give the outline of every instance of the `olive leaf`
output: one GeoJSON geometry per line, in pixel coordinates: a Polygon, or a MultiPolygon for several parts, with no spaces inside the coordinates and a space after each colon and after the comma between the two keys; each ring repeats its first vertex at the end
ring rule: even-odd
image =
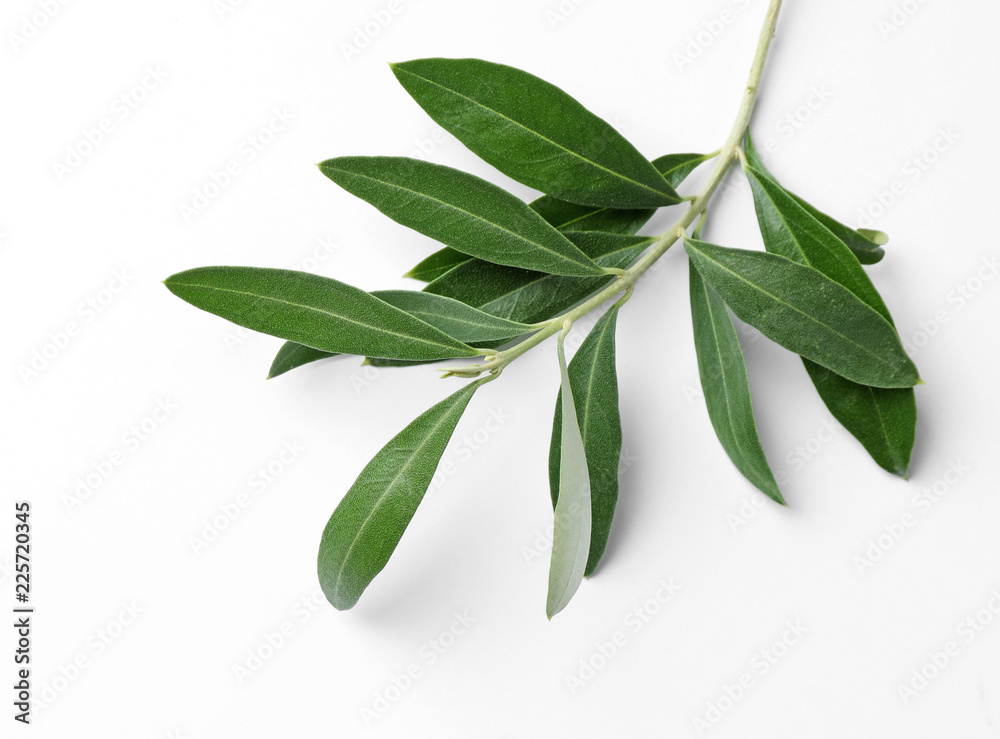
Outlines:
{"type": "Polygon", "coordinates": [[[647,160],[622,135],[559,88],[519,69],[482,60],[430,58],[391,65],[395,76],[411,96],[439,124],[480,157],[515,180],[559,199],[584,205],[629,208],[657,207],[679,203],[680,197],[647,160]]]}
{"type": "Polygon", "coordinates": [[[503,189],[471,174],[448,167],[405,157],[375,157],[353,156],[326,160],[319,165],[321,172],[346,190],[373,205],[393,220],[469,255],[495,263],[556,274],[581,276],[602,274],[600,268],[520,199],[503,189]]]}
{"type": "Polygon", "coordinates": [[[592,523],[591,485],[585,446],[578,421],[572,386],[565,357],[564,331],[558,339],[558,353],[561,377],[561,403],[562,419],[560,435],[560,455],[558,493],[554,509],[554,526],[546,608],[546,615],[550,619],[565,608],[583,580],[589,559],[592,523]]]}
{"type": "Polygon", "coordinates": [[[476,350],[438,329],[359,289],[332,279],[295,271],[246,267],[204,267],[177,273],[163,282],[170,291],[192,305],[250,329],[272,335],[327,352],[367,355],[406,360],[428,360],[477,356],[476,350]]]}
{"type": "MultiPolygon", "coordinates": [[[[884,232],[867,229],[853,229],[820,211],[795,194],[785,190],[788,196],[844,243],[862,264],[869,265],[879,262],[886,254],[881,247],[888,242],[888,237],[884,232]]],[[[747,130],[745,149],[749,164],[761,174],[769,178],[777,185],[778,181],[766,168],[755,147],[747,130]]]]}
{"type": "Polygon", "coordinates": [[[711,423],[724,449],[738,470],[752,483],[769,497],[781,504],[785,503],[766,458],[760,441],[754,416],[749,383],[744,357],[736,331],[726,305],[713,288],[703,281],[692,259],[689,265],[689,291],[695,344],[701,383],[711,423]]]}
{"type": "MultiPolygon", "coordinates": [[[[884,302],[857,259],[844,242],[814,217],[774,181],[753,166],[746,166],[745,170],[753,192],[758,221],[766,250],[784,256],[801,264],[815,268],[848,289],[892,324],[892,318],[884,302]]],[[[887,471],[906,476],[915,438],[916,406],[912,388],[898,389],[876,388],[846,380],[807,359],[803,359],[809,375],[831,413],[858,439],[877,463],[887,471]]]]}
{"type": "MultiPolygon", "coordinates": [[[[589,578],[593,574],[606,549],[619,492],[619,470],[622,442],[618,389],[615,361],[615,332],[619,305],[615,304],[596,323],[570,362],[568,368],[569,383],[572,388],[577,420],[584,447],[590,483],[592,520],[589,553],[584,575],[589,578]]],[[[563,424],[562,393],[560,389],[555,408],[549,463],[550,487],[553,504],[557,508],[562,477],[561,473],[563,424]]]]}
{"type": "MultiPolygon", "coordinates": [[[[372,291],[371,295],[423,321],[459,341],[486,348],[494,343],[500,343],[533,330],[531,326],[497,317],[450,298],[423,292],[396,290],[372,291]]],[[[275,377],[299,366],[336,355],[297,345],[291,341],[281,347],[273,362],[269,377],[275,377]]],[[[412,365],[413,361],[369,357],[369,362],[382,366],[412,365]]]]}
{"type": "Polygon", "coordinates": [[[920,382],[916,368],[906,354],[892,325],[850,291],[818,271],[774,254],[728,248],[686,238],[683,245],[702,276],[719,294],[736,315],[782,346],[858,383],[879,387],[910,387],[920,382]]]}
{"type": "MultiPolygon", "coordinates": [[[[558,230],[565,232],[595,231],[631,235],[635,234],[655,213],[656,209],[623,210],[582,206],[559,200],[551,196],[543,196],[530,203],[530,207],[558,230]]],[[[428,282],[436,279],[471,258],[450,248],[445,247],[426,258],[404,276],[428,282]]],[[[677,187],[699,164],[711,159],[713,155],[685,153],[666,155],[652,161],[654,166],[673,187],[677,187]]]]}
{"type": "Polygon", "coordinates": [[[420,262],[402,276],[426,282],[430,282],[446,273],[455,267],[474,258],[468,255],[448,247],[444,247],[420,262]]]}
{"type": "MultiPolygon", "coordinates": [[[[495,265],[479,260],[472,260],[457,267],[425,286],[424,291],[453,298],[491,314],[523,323],[535,323],[548,319],[573,306],[597,290],[613,281],[615,277],[562,277],[495,265]]],[[[570,239],[602,267],[623,268],[632,263],[655,239],[651,237],[631,236],[591,232],[567,233],[570,239]]]]}
{"type": "Polygon", "coordinates": [[[367,465],[335,509],[324,529],[319,547],[318,572],[322,590],[331,604],[340,611],[353,607],[372,580],[385,566],[396,547],[430,484],[441,457],[459,420],[476,390],[491,378],[485,378],[469,384],[423,413],[381,449],[367,465]]]}

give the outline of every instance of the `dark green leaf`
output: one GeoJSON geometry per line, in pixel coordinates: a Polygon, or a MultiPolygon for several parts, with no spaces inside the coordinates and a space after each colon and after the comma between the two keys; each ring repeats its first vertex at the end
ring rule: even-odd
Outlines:
{"type": "Polygon", "coordinates": [[[822,399],[836,419],[861,443],[875,461],[884,469],[906,478],[915,437],[917,412],[913,388],[876,388],[852,382],[808,360],[804,360],[805,366],[822,399]]]}
{"type": "Polygon", "coordinates": [[[491,378],[487,378],[468,385],[423,413],[379,451],[364,469],[334,511],[323,532],[318,555],[318,573],[321,586],[329,602],[341,611],[353,607],[371,581],[385,566],[424,496],[454,429],[476,389],[491,378]]]}
{"type": "Polygon", "coordinates": [[[429,283],[446,273],[456,266],[474,258],[455,250],[450,247],[445,247],[435,252],[419,263],[403,276],[429,283]]]}
{"type": "Polygon", "coordinates": [[[280,348],[273,361],[268,375],[268,379],[276,377],[305,364],[339,355],[334,353],[326,352],[287,340],[280,348]]]}
{"type": "Polygon", "coordinates": [[[473,175],[445,166],[403,157],[342,157],[325,161],[319,165],[323,174],[356,196],[367,201],[394,220],[466,254],[492,262],[555,274],[582,276],[600,274],[600,268],[527,205],[505,190],[473,175]]]}
{"type": "Polygon", "coordinates": [[[726,452],[739,471],[760,490],[780,504],[785,503],[766,459],[759,437],[754,417],[749,383],[744,358],[737,334],[726,305],[713,288],[704,282],[692,260],[689,268],[691,312],[700,377],[710,419],[717,436],[726,452]]]}
{"type": "MultiPolygon", "coordinates": [[[[821,223],[774,181],[751,165],[746,171],[754,196],[758,220],[766,249],[818,270],[845,287],[892,324],[892,319],[886,306],[858,260],[843,241],[821,223]]],[[[810,376],[831,413],[862,443],[879,465],[888,470],[905,476],[914,441],[916,418],[913,388],[901,389],[873,388],[838,377],[807,359],[803,359],[810,376]]]]}
{"type": "Polygon", "coordinates": [[[810,359],[855,382],[878,387],[910,387],[920,381],[916,368],[906,354],[892,325],[847,289],[815,270],[774,254],[721,247],[685,238],[685,248],[701,274],[738,316],[787,349],[810,359]]]}
{"type": "Polygon", "coordinates": [[[554,510],[554,526],[546,611],[549,620],[567,605],[582,581],[589,560],[592,523],[591,486],[587,458],[564,353],[564,335],[560,333],[558,349],[561,378],[561,399],[562,421],[560,435],[560,454],[558,494],[554,510]]]}
{"type": "MultiPolygon", "coordinates": [[[[428,293],[396,290],[372,291],[372,295],[444,332],[455,339],[482,347],[490,347],[533,330],[531,326],[506,320],[484,312],[453,299],[428,293]]],[[[332,353],[323,352],[287,341],[280,349],[273,362],[269,377],[274,377],[304,364],[337,355],[332,353]]],[[[375,366],[406,366],[422,362],[369,357],[369,363],[375,366]]]]}
{"type": "MultiPolygon", "coordinates": [[[[615,329],[619,307],[616,303],[599,319],[577,351],[569,365],[568,370],[580,433],[582,437],[590,479],[592,522],[589,554],[584,576],[588,577],[593,574],[606,549],[619,491],[619,468],[622,439],[615,357],[615,329]]],[[[555,410],[549,462],[550,486],[553,504],[557,505],[559,493],[562,438],[562,394],[560,390],[555,410]]]]}
{"type": "MultiPolygon", "coordinates": [[[[879,262],[884,256],[884,250],[880,247],[888,242],[888,237],[884,232],[865,229],[854,230],[820,211],[798,196],[786,190],[787,194],[810,215],[817,220],[845,244],[862,264],[870,265],[879,262]]],[[[748,163],[761,174],[769,178],[777,185],[777,179],[766,169],[753,144],[748,132],[746,140],[746,151],[748,163]]]]}
{"type": "MultiPolygon", "coordinates": [[[[530,203],[530,207],[557,229],[564,232],[596,231],[610,233],[633,235],[655,214],[656,209],[623,210],[582,206],[562,201],[550,196],[543,196],[530,203]]],[[[471,260],[468,256],[446,246],[427,258],[404,276],[431,282],[460,264],[471,260]]],[[[651,162],[670,184],[675,188],[701,163],[710,159],[714,155],[690,154],[668,154],[651,162]]]]}
{"type": "Polygon", "coordinates": [[[394,290],[372,292],[380,299],[433,326],[460,341],[477,344],[499,340],[510,339],[532,331],[532,326],[501,318],[482,311],[452,298],[426,292],[394,290]]]}
{"type": "Polygon", "coordinates": [[[562,200],[586,205],[625,208],[657,207],[677,203],[681,199],[653,166],[616,130],[557,87],[519,69],[476,59],[449,59],[434,58],[416,60],[391,66],[398,80],[429,115],[476,154],[513,179],[562,200]]]}
{"type": "Polygon", "coordinates": [[[306,273],[285,270],[244,267],[205,267],[178,273],[165,280],[165,285],[177,296],[197,307],[250,329],[269,334],[327,352],[367,355],[396,359],[425,360],[477,356],[474,349],[420,320],[359,289],[332,279],[306,273]]]}
{"type": "MultiPolygon", "coordinates": [[[[586,278],[556,277],[526,270],[501,267],[478,260],[474,260],[457,267],[425,287],[425,291],[454,298],[488,313],[523,323],[536,323],[550,318],[570,308],[615,278],[604,277],[586,278]]],[[[656,239],[647,237],[582,232],[566,234],[602,267],[626,268],[656,239]]]]}

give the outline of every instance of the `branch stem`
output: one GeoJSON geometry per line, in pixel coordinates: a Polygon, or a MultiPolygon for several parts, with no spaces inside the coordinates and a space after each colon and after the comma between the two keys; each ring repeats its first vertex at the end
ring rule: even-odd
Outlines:
{"type": "Polygon", "coordinates": [[[778,14],[783,0],[771,0],[761,32],[748,79],[737,115],[726,143],[720,151],[714,168],[700,192],[691,198],[684,199],[691,202],[681,217],[663,233],[631,267],[617,275],[616,280],[574,308],[540,325],[540,330],[515,346],[493,354],[485,354],[486,361],[482,364],[450,369],[445,376],[473,377],[483,372],[499,373],[509,363],[556,333],[567,330],[575,321],[624,291],[631,291],[640,277],[680,239],[705,210],[729,169],[741,152],[740,147],[752,116],[767,55],[776,27],[778,14]]]}

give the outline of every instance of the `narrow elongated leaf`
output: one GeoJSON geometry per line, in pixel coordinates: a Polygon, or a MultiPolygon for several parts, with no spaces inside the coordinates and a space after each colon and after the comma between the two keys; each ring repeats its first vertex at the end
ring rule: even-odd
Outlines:
{"type": "Polygon", "coordinates": [[[394,220],[466,254],[496,263],[555,274],[582,276],[600,274],[600,268],[526,204],[505,190],[471,174],[445,166],[403,157],[364,157],[356,156],[326,160],[319,165],[322,173],[353,194],[373,205],[394,220]]]}
{"type": "Polygon", "coordinates": [[[205,267],[178,273],[165,280],[165,285],[177,296],[197,307],[250,329],[287,339],[322,351],[375,356],[395,359],[424,360],[476,356],[475,350],[438,329],[359,289],[332,279],[306,273],[285,270],[244,267],[205,267]]]}
{"type": "Polygon", "coordinates": [[[466,343],[480,343],[513,338],[532,331],[532,326],[492,315],[452,298],[425,292],[397,290],[386,290],[371,293],[386,302],[466,343]]]}
{"type": "Polygon", "coordinates": [[[891,321],[888,311],[881,297],[857,259],[846,245],[807,211],[773,180],[753,167],[746,167],[745,171],[752,189],[758,222],[767,251],[786,257],[801,264],[812,267],[847,288],[886,319],[891,321]]]}
{"type": "MultiPolygon", "coordinates": [[[[536,323],[550,318],[568,309],[611,281],[615,277],[582,278],[560,277],[494,265],[478,260],[473,260],[454,269],[425,287],[426,292],[449,296],[497,316],[524,323],[536,323]]],[[[624,268],[633,262],[656,238],[582,232],[567,234],[579,247],[603,267],[624,268]]]]}
{"type": "MultiPolygon", "coordinates": [[[[373,291],[371,295],[444,332],[455,339],[482,347],[487,347],[524,334],[533,330],[531,326],[503,319],[476,309],[461,302],[447,297],[421,292],[394,290],[373,291]]],[[[273,362],[269,377],[275,377],[299,366],[336,355],[300,345],[293,342],[287,342],[280,349],[273,362]]],[[[410,361],[369,357],[369,362],[376,366],[404,366],[415,363],[410,361]]]]}
{"type": "Polygon", "coordinates": [[[815,270],[774,254],[721,247],[704,242],[685,239],[685,248],[702,276],[738,316],[787,349],[810,359],[855,382],[878,387],[910,387],[920,381],[916,368],[906,354],[892,325],[847,289],[815,270]]]}
{"type": "MultiPolygon", "coordinates": [[[[534,200],[530,206],[548,222],[561,231],[598,231],[610,233],[635,234],[655,213],[657,209],[621,209],[576,205],[548,195],[534,200]]],[[[672,187],[677,188],[698,165],[712,157],[708,155],[683,153],[668,155],[653,160],[652,164],[672,187]]]]}
{"type": "Polygon", "coordinates": [[[891,473],[906,477],[915,440],[917,412],[913,388],[878,388],[852,382],[808,360],[802,360],[821,398],[834,416],[864,447],[877,464],[891,473]]]}
{"type": "Polygon", "coordinates": [[[582,581],[589,560],[592,523],[591,485],[585,446],[578,422],[572,386],[565,357],[563,335],[560,334],[558,348],[561,377],[561,398],[562,420],[560,440],[559,490],[554,510],[554,527],[546,611],[549,620],[567,605],[582,581]]]}
{"type": "MultiPolygon", "coordinates": [[[[568,372],[580,432],[583,442],[590,482],[592,523],[589,553],[584,575],[588,577],[593,574],[606,549],[619,492],[619,469],[622,439],[615,357],[615,329],[619,308],[616,303],[598,320],[570,362],[568,372]]],[[[549,462],[550,488],[554,507],[558,505],[561,478],[562,424],[562,394],[560,390],[555,409],[549,462]]]]}
{"type": "MultiPolygon", "coordinates": [[[[858,260],[845,243],[826,227],[795,199],[765,174],[751,166],[745,168],[754,196],[758,220],[766,249],[818,270],[845,287],[891,323],[893,318],[858,260]]],[[[808,359],[803,359],[807,370],[829,410],[862,444],[879,465],[892,472],[905,476],[915,437],[916,414],[913,388],[899,389],[873,388],[841,378],[808,359]]]]}
{"type": "Polygon", "coordinates": [[[677,203],[681,198],[654,168],[619,132],[557,87],[518,69],[477,59],[452,59],[428,58],[392,65],[393,73],[408,92],[433,119],[483,159],[517,181],[563,200],[586,205],[625,208],[656,207],[677,203]]]}
{"type": "Polygon", "coordinates": [[[340,611],[353,607],[372,580],[385,566],[424,496],[450,438],[472,395],[487,379],[473,382],[423,413],[379,451],[364,469],[334,511],[323,532],[319,548],[318,571],[320,584],[329,602],[340,611]]]}
{"type": "MultiPolygon", "coordinates": [[[[867,229],[855,230],[820,211],[800,197],[786,190],[788,196],[844,243],[862,264],[869,265],[881,261],[885,254],[881,246],[888,242],[888,237],[884,232],[867,229]]],[[[749,164],[761,174],[769,178],[777,185],[779,181],[768,171],[753,144],[748,132],[746,140],[746,153],[749,164]]]]}
{"type": "Polygon", "coordinates": [[[320,360],[340,355],[319,350],[290,341],[286,341],[280,348],[273,361],[267,379],[272,379],[300,366],[320,360]]]}
{"type": "Polygon", "coordinates": [[[404,277],[420,280],[424,282],[430,282],[446,273],[455,267],[474,258],[449,247],[445,247],[432,254],[412,268],[404,277]]]}
{"type": "MultiPolygon", "coordinates": [[[[598,208],[567,203],[551,196],[543,196],[530,203],[530,207],[558,230],[565,232],[595,231],[630,235],[634,235],[655,213],[656,209],[621,210],[609,208],[598,208]]],[[[676,188],[700,164],[710,159],[715,155],[684,153],[663,156],[651,162],[670,184],[676,188]]],[[[424,260],[404,276],[430,282],[471,258],[446,246],[424,260]]]]}
{"type": "Polygon", "coordinates": [[[761,491],[780,504],[785,504],[766,458],[759,438],[753,411],[749,382],[744,357],[735,328],[726,305],[716,292],[701,278],[693,261],[689,265],[690,299],[695,343],[701,383],[711,423],[724,449],[738,470],[761,491]]]}

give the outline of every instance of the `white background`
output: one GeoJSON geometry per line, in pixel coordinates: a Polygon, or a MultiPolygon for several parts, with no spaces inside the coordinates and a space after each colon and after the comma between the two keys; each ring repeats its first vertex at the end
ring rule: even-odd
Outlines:
{"type": "MultiPolygon", "coordinates": [[[[765,0],[621,2],[245,1],[222,13],[212,1],[51,3],[10,0],[4,4],[0,291],[4,328],[2,608],[13,604],[13,500],[32,502],[35,709],[30,729],[13,723],[10,691],[3,696],[3,736],[97,738],[348,736],[508,739],[514,737],[698,736],[696,718],[716,737],[991,737],[1000,735],[1000,615],[998,557],[996,320],[1000,279],[982,260],[996,259],[998,6],[991,2],[786,2],[753,126],[758,142],[775,139],[770,168],[788,187],[855,226],[866,211],[891,237],[885,261],[871,269],[921,370],[918,440],[909,482],[884,474],[829,416],[796,358],[749,332],[745,345],[763,441],[791,509],[764,502],[734,469],[713,435],[697,385],[683,252],[671,252],[641,286],[619,320],[619,367],[627,459],[612,543],[600,571],[551,624],[544,615],[550,513],[547,450],[557,378],[554,345],[541,346],[476,395],[445,456],[455,468],[428,496],[389,565],[351,612],[338,613],[319,598],[314,558],[325,521],[364,464],[400,427],[455,388],[426,368],[368,374],[352,360],[322,362],[264,382],[278,339],[245,333],[174,298],[159,282],[176,271],[216,263],[311,269],[367,289],[420,287],[398,276],[437,247],[323,179],[313,164],[339,154],[427,154],[431,160],[464,168],[532,197],[440,132],[395,82],[385,62],[428,56],[476,56],[525,68],[561,86],[620,129],[647,155],[716,149],[730,130],[766,6],[765,0]],[[196,216],[185,219],[180,209],[232,160],[240,171],[196,216]],[[951,640],[954,656],[914,697],[899,692],[951,640]],[[69,172],[57,168],[104,118],[112,128],[69,172]],[[284,125],[251,160],[247,143],[284,125]],[[599,647],[618,633],[621,646],[603,664],[599,647]],[[732,701],[726,697],[742,675],[752,686],[732,701]],[[898,541],[878,538],[910,515],[898,541]],[[463,634],[446,637],[458,618],[475,621],[463,634]],[[484,431],[491,414],[505,419],[495,434],[484,431]],[[659,582],[680,588],[668,601],[659,582]],[[194,538],[215,537],[196,552],[194,538]]],[[[706,239],[741,248],[759,245],[748,188],[734,177],[714,206],[706,239]]],[[[0,683],[12,685],[14,633],[4,628],[0,683]]],[[[648,227],[655,234],[672,220],[665,210],[648,227]]]]}

